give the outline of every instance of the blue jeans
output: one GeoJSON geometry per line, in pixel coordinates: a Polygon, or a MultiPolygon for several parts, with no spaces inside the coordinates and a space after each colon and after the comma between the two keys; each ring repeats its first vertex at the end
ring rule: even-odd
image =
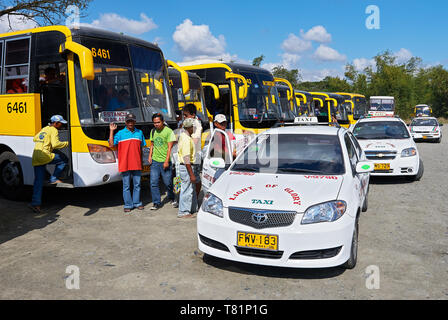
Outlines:
{"type": "MultiPolygon", "coordinates": [[[[180,165],[179,170],[181,181],[181,189],[179,199],[179,210],[178,215],[181,216],[188,214],[192,214],[198,211],[198,204],[196,190],[196,186],[190,182],[190,176],[187,169],[185,165],[180,165]]],[[[196,166],[192,166],[193,172],[196,177],[198,183],[200,180],[199,173],[196,166]]]]}
{"type": "Polygon", "coordinates": [[[168,169],[164,170],[162,162],[158,162],[153,160],[152,163],[150,173],[150,177],[151,193],[153,204],[157,205],[161,204],[161,198],[159,185],[160,175],[167,189],[167,195],[168,199],[173,200],[175,199],[173,188],[173,181],[171,163],[168,169]]]}
{"type": "MultiPolygon", "coordinates": [[[[32,200],[31,204],[34,206],[40,206],[42,201],[42,194],[43,186],[46,175],[46,165],[39,166],[34,166],[34,182],[32,200]]],[[[55,165],[55,169],[53,173],[50,178],[50,183],[54,182],[58,179],[65,167],[68,161],[67,157],[61,153],[55,153],[54,159],[48,164],[55,165]]]]}
{"type": "Polygon", "coordinates": [[[141,185],[140,186],[141,178],[141,170],[129,170],[131,171],[122,172],[123,191],[124,207],[126,209],[131,209],[136,208],[143,205],[140,199],[141,185]],[[133,191],[131,196],[131,179],[133,186],[133,191]]]}

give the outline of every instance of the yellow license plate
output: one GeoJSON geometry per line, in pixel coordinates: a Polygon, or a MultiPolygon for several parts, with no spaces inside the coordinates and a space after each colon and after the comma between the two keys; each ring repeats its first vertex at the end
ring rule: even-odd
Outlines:
{"type": "Polygon", "coordinates": [[[143,170],[141,171],[146,172],[150,172],[150,166],[148,165],[144,165],[143,168],[143,170]]]}
{"type": "Polygon", "coordinates": [[[374,170],[390,170],[390,163],[377,163],[379,164],[374,164],[374,170]]]}
{"type": "Polygon", "coordinates": [[[278,235],[257,234],[253,233],[237,232],[237,245],[240,247],[246,247],[259,249],[278,250],[278,235]]]}
{"type": "Polygon", "coordinates": [[[423,139],[427,139],[427,136],[423,136],[423,139]]]}

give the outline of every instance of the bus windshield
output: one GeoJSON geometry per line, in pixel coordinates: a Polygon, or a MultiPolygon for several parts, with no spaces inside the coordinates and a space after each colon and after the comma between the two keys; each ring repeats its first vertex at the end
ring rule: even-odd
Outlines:
{"type": "Polygon", "coordinates": [[[245,121],[255,120],[261,122],[264,120],[276,120],[280,119],[280,101],[277,90],[272,75],[270,78],[268,74],[248,72],[241,72],[240,74],[246,78],[248,83],[248,91],[247,98],[238,103],[240,120],[245,121]]]}
{"type": "Polygon", "coordinates": [[[370,102],[370,110],[375,111],[394,111],[394,100],[390,99],[371,99],[370,102]]]}
{"type": "Polygon", "coordinates": [[[353,117],[356,121],[357,120],[362,116],[368,113],[367,110],[367,103],[365,98],[363,97],[353,97],[353,100],[352,100],[354,104],[353,117]]]}
{"type": "Polygon", "coordinates": [[[425,115],[429,116],[431,115],[431,111],[429,107],[425,106],[419,106],[421,107],[416,107],[416,115],[425,115]]]}
{"type": "MultiPolygon", "coordinates": [[[[91,48],[94,60],[95,77],[94,81],[88,81],[88,94],[91,110],[79,110],[81,124],[124,122],[125,115],[131,112],[135,114],[138,122],[152,122],[152,114],[161,113],[166,120],[174,120],[171,98],[168,89],[167,73],[163,57],[160,51],[129,44],[125,44],[101,39],[85,38],[81,39],[83,45],[91,48]]],[[[80,104],[78,108],[86,107],[86,104],[80,104]]]]}
{"type": "MultiPolygon", "coordinates": [[[[297,115],[291,108],[291,102],[288,98],[288,90],[290,89],[283,87],[277,87],[278,94],[280,99],[281,111],[281,119],[285,121],[293,121],[294,119],[297,115]]],[[[294,107],[294,111],[296,111],[295,109],[294,107]]]]}

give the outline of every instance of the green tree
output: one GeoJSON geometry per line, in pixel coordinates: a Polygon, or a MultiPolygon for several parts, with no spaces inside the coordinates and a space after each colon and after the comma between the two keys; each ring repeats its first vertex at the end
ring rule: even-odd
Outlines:
{"type": "Polygon", "coordinates": [[[262,62],[263,61],[265,57],[264,55],[260,55],[260,56],[253,59],[252,64],[253,66],[260,67],[262,62]]]}
{"type": "Polygon", "coordinates": [[[273,68],[272,73],[275,77],[282,78],[288,80],[294,88],[298,88],[298,84],[300,79],[299,69],[295,69],[289,70],[282,66],[277,66],[273,68]]]}

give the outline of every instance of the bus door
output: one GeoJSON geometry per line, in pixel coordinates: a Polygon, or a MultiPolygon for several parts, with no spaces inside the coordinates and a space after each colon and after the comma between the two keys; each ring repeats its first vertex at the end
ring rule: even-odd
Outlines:
{"type": "MultiPolygon", "coordinates": [[[[40,93],[42,129],[50,123],[50,118],[54,115],[61,115],[68,123],[59,132],[59,137],[60,141],[67,141],[71,142],[70,131],[70,116],[68,98],[68,93],[67,62],[55,62],[53,63],[42,63],[37,65],[37,73],[39,76],[35,78],[38,83],[36,86],[40,93]]],[[[62,153],[68,160],[68,164],[61,177],[63,179],[68,179],[73,177],[73,172],[71,146],[69,142],[69,146],[63,149],[53,151],[62,153]]],[[[54,169],[54,165],[48,165],[47,171],[52,172],[54,169]]]]}
{"type": "Polygon", "coordinates": [[[207,147],[205,156],[203,160],[202,174],[201,178],[202,186],[205,193],[212,185],[232,163],[233,159],[233,148],[228,135],[225,131],[218,129],[214,129],[211,135],[211,139],[207,147]]]}

